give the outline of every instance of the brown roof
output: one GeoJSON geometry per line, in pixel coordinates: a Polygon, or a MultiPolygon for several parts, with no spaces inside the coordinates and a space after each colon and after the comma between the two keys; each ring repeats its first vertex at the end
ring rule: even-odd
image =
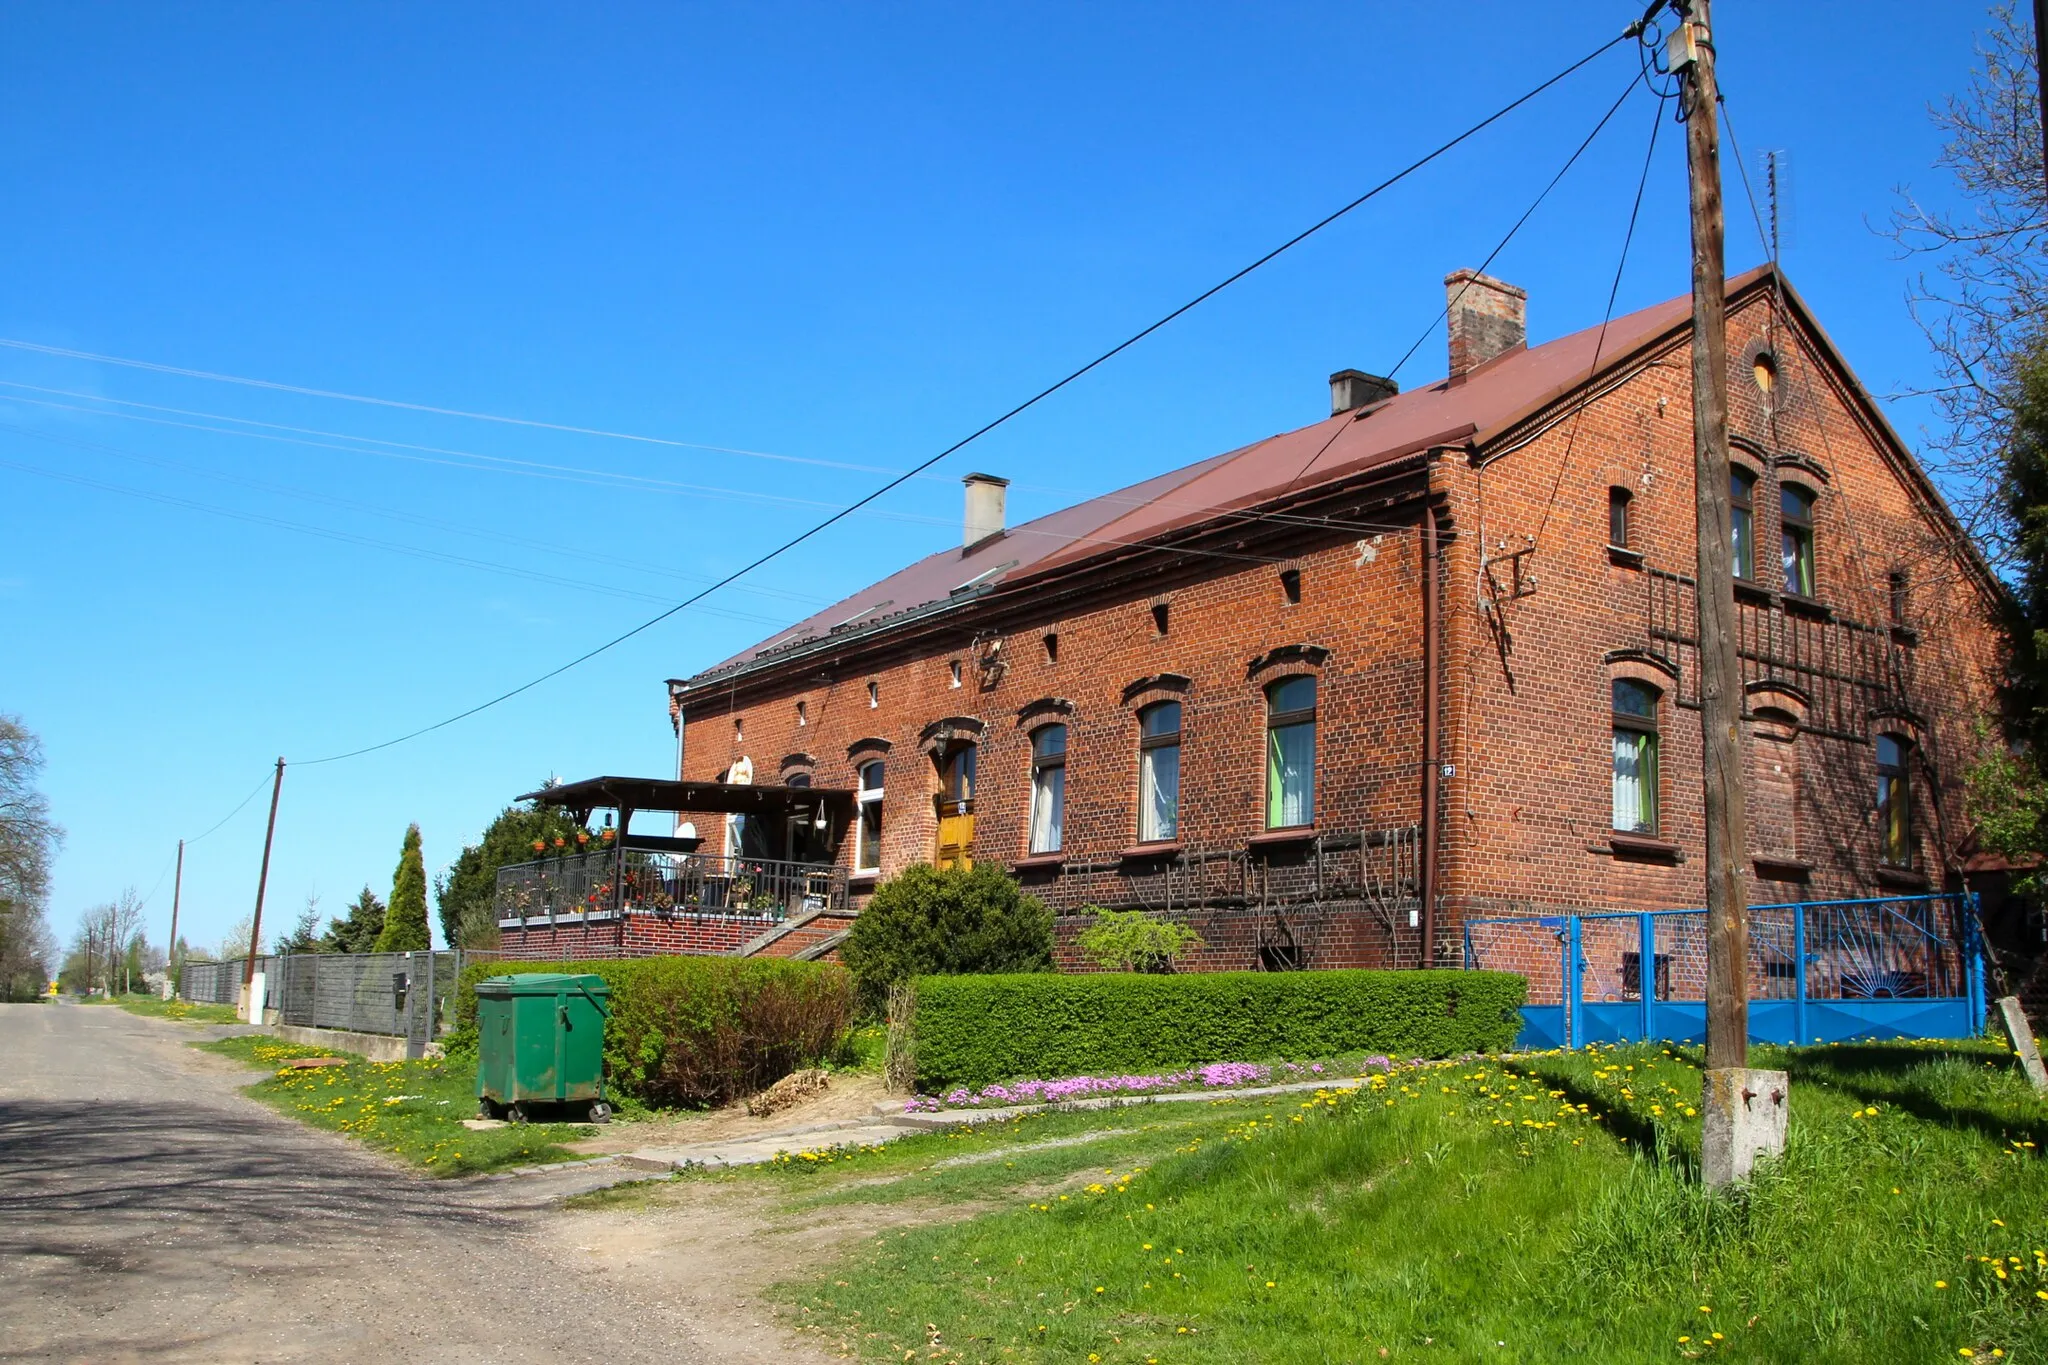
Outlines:
{"type": "MultiPolygon", "coordinates": [[[[1602,371],[1616,367],[1689,325],[1691,302],[1687,294],[1643,309],[1595,327],[1530,348],[1518,348],[1475,368],[1457,382],[1446,379],[1199,462],[1016,526],[968,551],[951,548],[925,558],[690,679],[692,684],[832,636],[847,635],[941,609],[965,596],[1084,561],[1090,557],[1372,468],[1437,445],[1488,441],[1590,381],[1596,360],[1602,371]]],[[[1729,280],[1730,296],[1768,277],[1766,265],[1729,280]]]]}

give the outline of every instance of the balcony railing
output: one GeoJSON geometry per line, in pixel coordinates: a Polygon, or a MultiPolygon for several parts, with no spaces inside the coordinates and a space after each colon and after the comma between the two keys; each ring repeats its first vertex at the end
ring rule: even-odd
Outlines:
{"type": "Polygon", "coordinates": [[[525,920],[628,913],[656,914],[701,913],[761,916],[777,919],[818,909],[847,908],[847,871],[839,866],[695,853],[688,854],[613,848],[506,866],[497,873],[495,904],[500,924],[515,924],[525,920]]]}

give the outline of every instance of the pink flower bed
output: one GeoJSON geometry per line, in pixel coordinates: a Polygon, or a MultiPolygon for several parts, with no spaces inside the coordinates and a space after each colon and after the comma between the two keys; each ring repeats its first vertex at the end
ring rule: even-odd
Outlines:
{"type": "MultiPolygon", "coordinates": [[[[1060,1103],[1079,1099],[1196,1090],[1223,1090],[1256,1085],[1314,1079],[1327,1073],[1321,1062],[1304,1065],[1288,1062],[1276,1065],[1224,1062],[1157,1074],[1028,1079],[989,1085],[977,1091],[962,1086],[937,1096],[918,1096],[906,1102],[905,1113],[927,1113],[950,1109],[1060,1103]]],[[[1392,1070],[1392,1062],[1385,1056],[1366,1057],[1359,1074],[1392,1070]]]]}

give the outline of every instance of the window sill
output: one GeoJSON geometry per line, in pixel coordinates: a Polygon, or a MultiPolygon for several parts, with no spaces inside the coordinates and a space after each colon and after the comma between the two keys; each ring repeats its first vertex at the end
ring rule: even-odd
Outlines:
{"type": "Polygon", "coordinates": [[[1787,612],[1826,621],[1834,619],[1832,609],[1818,600],[1789,592],[1782,594],[1783,607],[1787,612]]]}
{"type": "Polygon", "coordinates": [[[1319,831],[1312,825],[1271,829],[1248,838],[1246,843],[1251,850],[1267,847],[1291,845],[1309,841],[1319,836],[1319,831]]]}
{"type": "Polygon", "coordinates": [[[848,887],[850,891],[868,891],[873,889],[880,880],[879,870],[852,873],[848,878],[848,887]]]}
{"type": "Polygon", "coordinates": [[[1616,831],[1610,833],[1607,845],[1588,844],[1589,851],[1606,853],[1619,860],[1675,863],[1684,861],[1683,851],[1675,842],[1616,831]]]}
{"type": "Polygon", "coordinates": [[[1928,876],[1923,872],[1907,867],[1879,864],[1876,869],[1876,880],[1885,885],[1903,889],[1925,890],[1930,884],[1928,876]]]}
{"type": "Polygon", "coordinates": [[[1754,873],[1760,880],[1805,883],[1810,879],[1814,867],[1811,863],[1801,859],[1763,855],[1754,855],[1752,861],[1754,873]]]}
{"type": "Polygon", "coordinates": [[[1644,555],[1640,552],[1609,544],[1606,548],[1607,559],[1614,566],[1631,569],[1642,569],[1644,562],[1644,555]]]}
{"type": "Polygon", "coordinates": [[[1043,871],[1057,870],[1064,865],[1065,856],[1063,851],[1054,851],[1048,853],[1034,854],[1016,860],[1009,864],[1011,872],[1043,871]]]}
{"type": "Polygon", "coordinates": [[[1122,850],[1116,856],[1122,861],[1137,861],[1178,857],[1182,850],[1182,845],[1178,840],[1142,843],[1122,850]]]}
{"type": "Polygon", "coordinates": [[[1778,595],[1774,592],[1758,585],[1753,581],[1737,578],[1733,580],[1734,595],[1740,600],[1746,600],[1760,605],[1773,606],[1778,605],[1778,595]]]}

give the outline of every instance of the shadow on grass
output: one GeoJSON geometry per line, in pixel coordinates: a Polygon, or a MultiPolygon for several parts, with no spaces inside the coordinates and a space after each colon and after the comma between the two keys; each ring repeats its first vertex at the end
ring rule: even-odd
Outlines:
{"type": "Polygon", "coordinates": [[[1965,1047],[1933,1048],[1921,1045],[1875,1041],[1788,1052],[1779,1059],[1793,1083],[1825,1084],[1870,1104],[1893,1107],[1937,1126],[1973,1131],[2002,1143],[2009,1140],[2033,1142],[2028,1154],[2038,1156],[2048,1139],[2048,1109],[2035,1100],[2033,1113],[2005,1112],[1973,1104],[1953,1104],[1927,1092],[1911,1073],[1926,1063],[1952,1061],[1980,1067],[1988,1061],[2002,1073],[2016,1069],[2013,1057],[1965,1047]]]}
{"type": "Polygon", "coordinates": [[[1503,1062],[1503,1067],[1562,1093],[1563,1098],[1575,1106],[1584,1106],[1599,1117],[1602,1127],[1622,1139],[1648,1159],[1688,1180],[1698,1175],[1698,1154],[1684,1137],[1654,1120],[1627,1110],[1610,1107],[1610,1099],[1585,1085],[1579,1077],[1532,1062],[1503,1062]]]}

